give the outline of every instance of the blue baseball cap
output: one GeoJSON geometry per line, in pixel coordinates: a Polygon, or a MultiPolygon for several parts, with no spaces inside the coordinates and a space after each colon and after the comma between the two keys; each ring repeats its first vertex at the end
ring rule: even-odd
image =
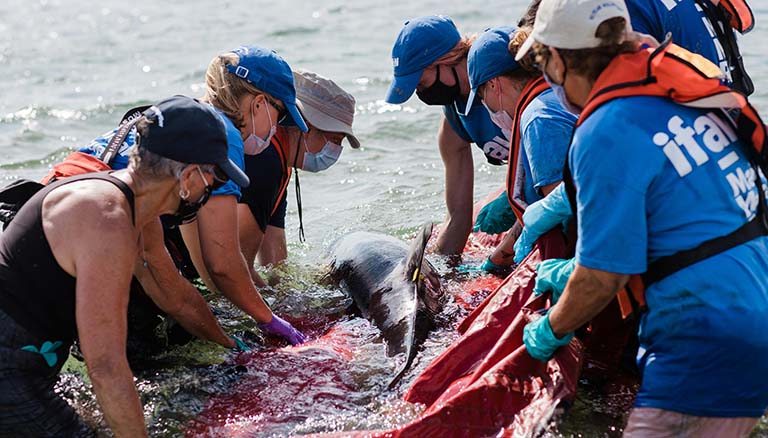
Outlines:
{"type": "Polygon", "coordinates": [[[511,35],[518,30],[513,26],[503,26],[488,29],[477,38],[470,48],[467,61],[469,82],[471,88],[466,107],[465,116],[469,113],[479,87],[489,80],[502,74],[519,69],[520,65],[511,54],[508,49],[511,35]]]}
{"type": "Polygon", "coordinates": [[[304,132],[308,132],[308,128],[296,105],[296,95],[292,71],[287,62],[274,51],[256,46],[241,46],[233,51],[239,58],[239,65],[226,65],[227,70],[237,76],[247,81],[260,90],[282,101],[286,108],[293,123],[304,132]]]}
{"type": "Polygon", "coordinates": [[[445,16],[428,16],[406,21],[396,40],[392,50],[392,60],[394,68],[394,78],[385,98],[386,102],[394,104],[400,104],[408,100],[415,90],[425,68],[454,48],[461,38],[459,31],[451,19],[445,16]]]}
{"type": "Polygon", "coordinates": [[[139,147],[166,158],[189,164],[215,164],[235,183],[244,188],[249,185],[249,179],[239,167],[228,158],[228,141],[224,122],[211,105],[183,95],[176,95],[151,106],[141,113],[152,122],[148,127],[148,132],[138,143],[139,147]]]}

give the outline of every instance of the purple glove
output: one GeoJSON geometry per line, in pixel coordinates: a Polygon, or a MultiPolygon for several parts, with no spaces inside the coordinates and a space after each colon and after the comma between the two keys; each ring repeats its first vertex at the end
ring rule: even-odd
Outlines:
{"type": "Polygon", "coordinates": [[[272,320],[268,323],[260,323],[259,328],[267,332],[284,338],[294,345],[300,344],[306,342],[306,336],[296,329],[288,322],[273,314],[272,320]]]}

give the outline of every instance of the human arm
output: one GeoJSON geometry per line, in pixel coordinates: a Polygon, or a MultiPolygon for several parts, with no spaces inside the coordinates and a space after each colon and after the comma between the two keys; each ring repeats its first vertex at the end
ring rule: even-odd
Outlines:
{"type": "Polygon", "coordinates": [[[229,348],[235,347],[234,342],[223,330],[219,325],[205,300],[193,285],[183,278],[174,264],[164,244],[162,226],[159,219],[149,223],[142,231],[142,241],[144,248],[135,267],[135,274],[147,294],[159,307],[196,337],[214,342],[229,348]]]}
{"type": "Polygon", "coordinates": [[[555,335],[561,337],[575,330],[591,320],[605,308],[621,288],[625,286],[629,279],[629,275],[608,272],[581,266],[577,262],[564,291],[557,304],[553,306],[549,313],[550,324],[555,335]]]}
{"type": "Polygon", "coordinates": [[[256,257],[260,250],[264,241],[265,235],[247,204],[237,204],[237,215],[238,233],[241,250],[251,277],[255,285],[260,288],[266,287],[266,283],[255,269],[254,265],[256,257]]]}
{"type": "Polygon", "coordinates": [[[438,132],[438,143],[441,157],[445,167],[445,193],[447,213],[443,228],[437,240],[437,251],[442,254],[452,255],[461,253],[472,228],[473,190],[474,169],[470,143],[459,136],[444,116],[438,132]]]}
{"type": "Polygon", "coordinates": [[[202,277],[201,266],[208,274],[209,280],[215,285],[215,289],[226,297],[234,304],[258,322],[267,323],[272,320],[272,313],[254,285],[247,265],[240,249],[238,233],[237,204],[234,195],[212,196],[212,198],[199,210],[196,222],[181,227],[186,244],[188,235],[197,234],[199,245],[187,245],[194,262],[202,277]],[[190,231],[189,227],[197,227],[190,231]]]}
{"type": "Polygon", "coordinates": [[[514,244],[520,235],[522,228],[521,222],[515,222],[515,223],[506,235],[502,241],[496,248],[490,256],[489,259],[492,263],[498,266],[503,266],[507,267],[515,264],[515,259],[514,244]]]}
{"type": "Polygon", "coordinates": [[[75,303],[75,315],[80,345],[97,400],[112,431],[117,437],[140,437],[147,436],[141,404],[126,357],[127,308],[132,269],[137,250],[136,237],[131,222],[130,208],[122,195],[113,188],[106,189],[97,183],[84,182],[91,185],[87,195],[69,193],[69,197],[56,199],[49,195],[44,210],[44,230],[56,260],[65,271],[76,278],[75,303]],[[55,226],[48,225],[55,220],[55,226]]]}

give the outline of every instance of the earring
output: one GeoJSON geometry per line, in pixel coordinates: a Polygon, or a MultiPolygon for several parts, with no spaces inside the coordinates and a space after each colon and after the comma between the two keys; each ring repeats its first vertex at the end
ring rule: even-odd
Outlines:
{"type": "Polygon", "coordinates": [[[186,199],[190,196],[190,192],[189,190],[184,188],[180,188],[179,193],[180,198],[184,200],[188,200],[186,199]]]}

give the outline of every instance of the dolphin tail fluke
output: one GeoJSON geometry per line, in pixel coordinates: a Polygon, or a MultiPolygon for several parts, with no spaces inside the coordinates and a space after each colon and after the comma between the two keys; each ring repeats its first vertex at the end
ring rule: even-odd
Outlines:
{"type": "Polygon", "coordinates": [[[419,283],[423,278],[423,274],[421,271],[427,244],[432,234],[433,222],[427,222],[423,226],[412,242],[407,256],[405,260],[405,267],[404,272],[407,282],[411,283],[412,298],[412,302],[415,306],[409,316],[406,347],[406,355],[405,360],[394,377],[389,383],[388,388],[393,388],[401,379],[412,363],[416,355],[417,325],[418,301],[419,301],[418,290],[419,283]]]}

